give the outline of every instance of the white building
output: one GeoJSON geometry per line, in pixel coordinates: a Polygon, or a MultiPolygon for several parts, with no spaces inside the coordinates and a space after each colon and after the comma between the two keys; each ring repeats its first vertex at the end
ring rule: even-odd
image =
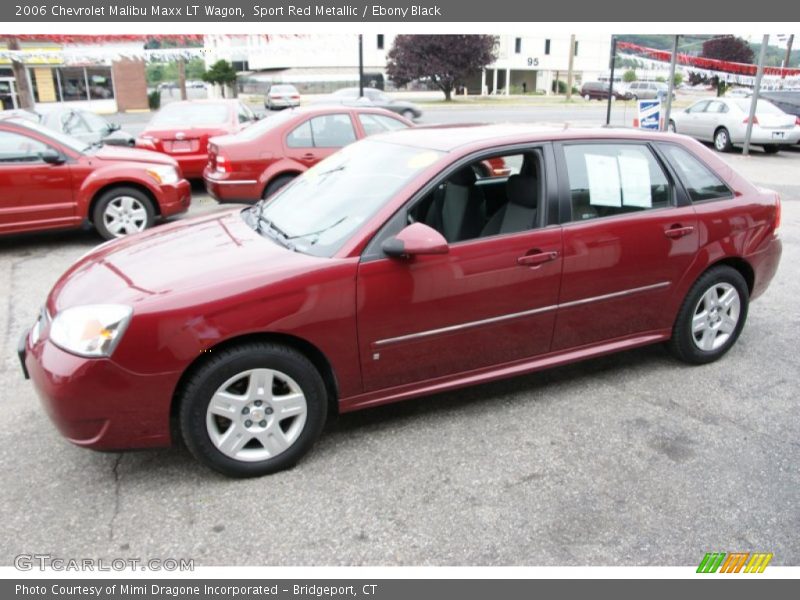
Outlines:
{"type": "MultiPolygon", "coordinates": [[[[231,61],[238,70],[247,73],[248,78],[255,81],[293,83],[306,92],[326,92],[339,87],[358,84],[358,36],[354,34],[326,34],[322,35],[241,35],[209,35],[205,37],[206,61],[209,65],[220,59],[231,61]]],[[[570,36],[561,34],[541,35],[499,35],[498,60],[482,72],[478,72],[466,83],[470,93],[516,93],[531,92],[550,93],[557,79],[566,82],[569,60],[570,36]]],[[[611,38],[610,34],[576,34],[573,63],[574,83],[595,79],[608,70],[611,38]]],[[[396,36],[388,34],[364,34],[363,39],[364,70],[368,77],[385,76],[386,56],[396,36]]]]}

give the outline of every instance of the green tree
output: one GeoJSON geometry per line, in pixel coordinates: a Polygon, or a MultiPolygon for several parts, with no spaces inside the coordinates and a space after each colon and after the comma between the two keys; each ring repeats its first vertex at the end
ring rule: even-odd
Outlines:
{"type": "Polygon", "coordinates": [[[623,81],[627,83],[629,83],[633,82],[637,80],[637,76],[635,70],[631,69],[629,69],[623,73],[623,81]]]}
{"type": "Polygon", "coordinates": [[[223,85],[223,96],[225,93],[225,87],[232,85],[237,81],[237,74],[232,65],[227,61],[223,60],[219,60],[212,65],[202,76],[203,80],[209,83],[223,85]]]}

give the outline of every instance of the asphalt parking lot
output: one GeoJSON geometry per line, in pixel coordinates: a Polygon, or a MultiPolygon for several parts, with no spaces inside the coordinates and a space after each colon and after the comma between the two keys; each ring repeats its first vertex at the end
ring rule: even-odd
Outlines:
{"type": "MultiPolygon", "coordinates": [[[[233,481],[201,468],[184,449],[102,454],[71,446],[58,435],[20,371],[14,347],[56,279],[73,261],[100,241],[91,231],[0,238],[0,415],[0,564],[9,565],[17,554],[49,553],[58,557],[191,558],[203,565],[696,565],[707,551],[758,551],[774,553],[773,564],[800,565],[800,420],[797,412],[800,279],[795,274],[800,255],[800,151],[767,156],[756,150],[752,157],[731,154],[728,159],[755,183],[779,189],[783,195],[783,262],[770,290],[751,307],[748,323],[737,345],[722,361],[702,367],[685,367],[657,346],[488,385],[347,415],[331,422],[313,452],[293,470],[257,480],[233,481]]],[[[197,193],[191,213],[220,210],[209,198],[197,193]]]]}

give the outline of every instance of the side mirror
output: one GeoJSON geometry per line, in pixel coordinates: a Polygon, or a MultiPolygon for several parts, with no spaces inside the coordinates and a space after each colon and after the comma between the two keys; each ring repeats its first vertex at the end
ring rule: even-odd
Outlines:
{"type": "Polygon", "coordinates": [[[449,250],[447,242],[439,232],[428,226],[419,222],[407,226],[395,236],[385,240],[382,244],[382,249],[387,256],[394,257],[411,257],[419,255],[447,254],[449,250]]]}
{"type": "Polygon", "coordinates": [[[259,111],[260,112],[255,112],[256,121],[257,120],[261,120],[265,118],[266,117],[266,113],[259,111]]]}
{"type": "Polygon", "coordinates": [[[121,129],[121,125],[117,123],[109,122],[108,125],[108,130],[109,132],[113,132],[117,131],[121,129]]]}
{"type": "Polygon", "coordinates": [[[57,151],[51,148],[49,148],[39,153],[40,158],[47,164],[56,165],[64,163],[65,161],[64,157],[57,151]]]}

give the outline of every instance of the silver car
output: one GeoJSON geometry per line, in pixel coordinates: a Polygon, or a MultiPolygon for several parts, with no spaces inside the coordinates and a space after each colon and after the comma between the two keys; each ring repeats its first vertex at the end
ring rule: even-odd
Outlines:
{"type": "MultiPolygon", "coordinates": [[[[717,98],[701,100],[684,110],[672,113],[668,126],[669,130],[690,136],[702,141],[712,142],[718,151],[727,152],[735,145],[744,144],[751,100],[743,98],[717,98]]],[[[781,147],[798,143],[800,139],[800,118],[787,114],[767,100],[759,99],[751,134],[751,143],[763,146],[765,153],[776,153],[781,147]]]]}
{"type": "Polygon", "coordinates": [[[119,125],[108,121],[99,115],[83,109],[60,105],[50,108],[42,113],[40,121],[42,125],[81,140],[89,144],[105,144],[110,145],[133,146],[136,139],[131,133],[121,130],[119,125]]]}
{"type": "Polygon", "coordinates": [[[284,108],[296,107],[300,105],[301,96],[295,86],[288,84],[276,84],[271,86],[266,95],[265,102],[265,108],[269,110],[284,108]]]}

